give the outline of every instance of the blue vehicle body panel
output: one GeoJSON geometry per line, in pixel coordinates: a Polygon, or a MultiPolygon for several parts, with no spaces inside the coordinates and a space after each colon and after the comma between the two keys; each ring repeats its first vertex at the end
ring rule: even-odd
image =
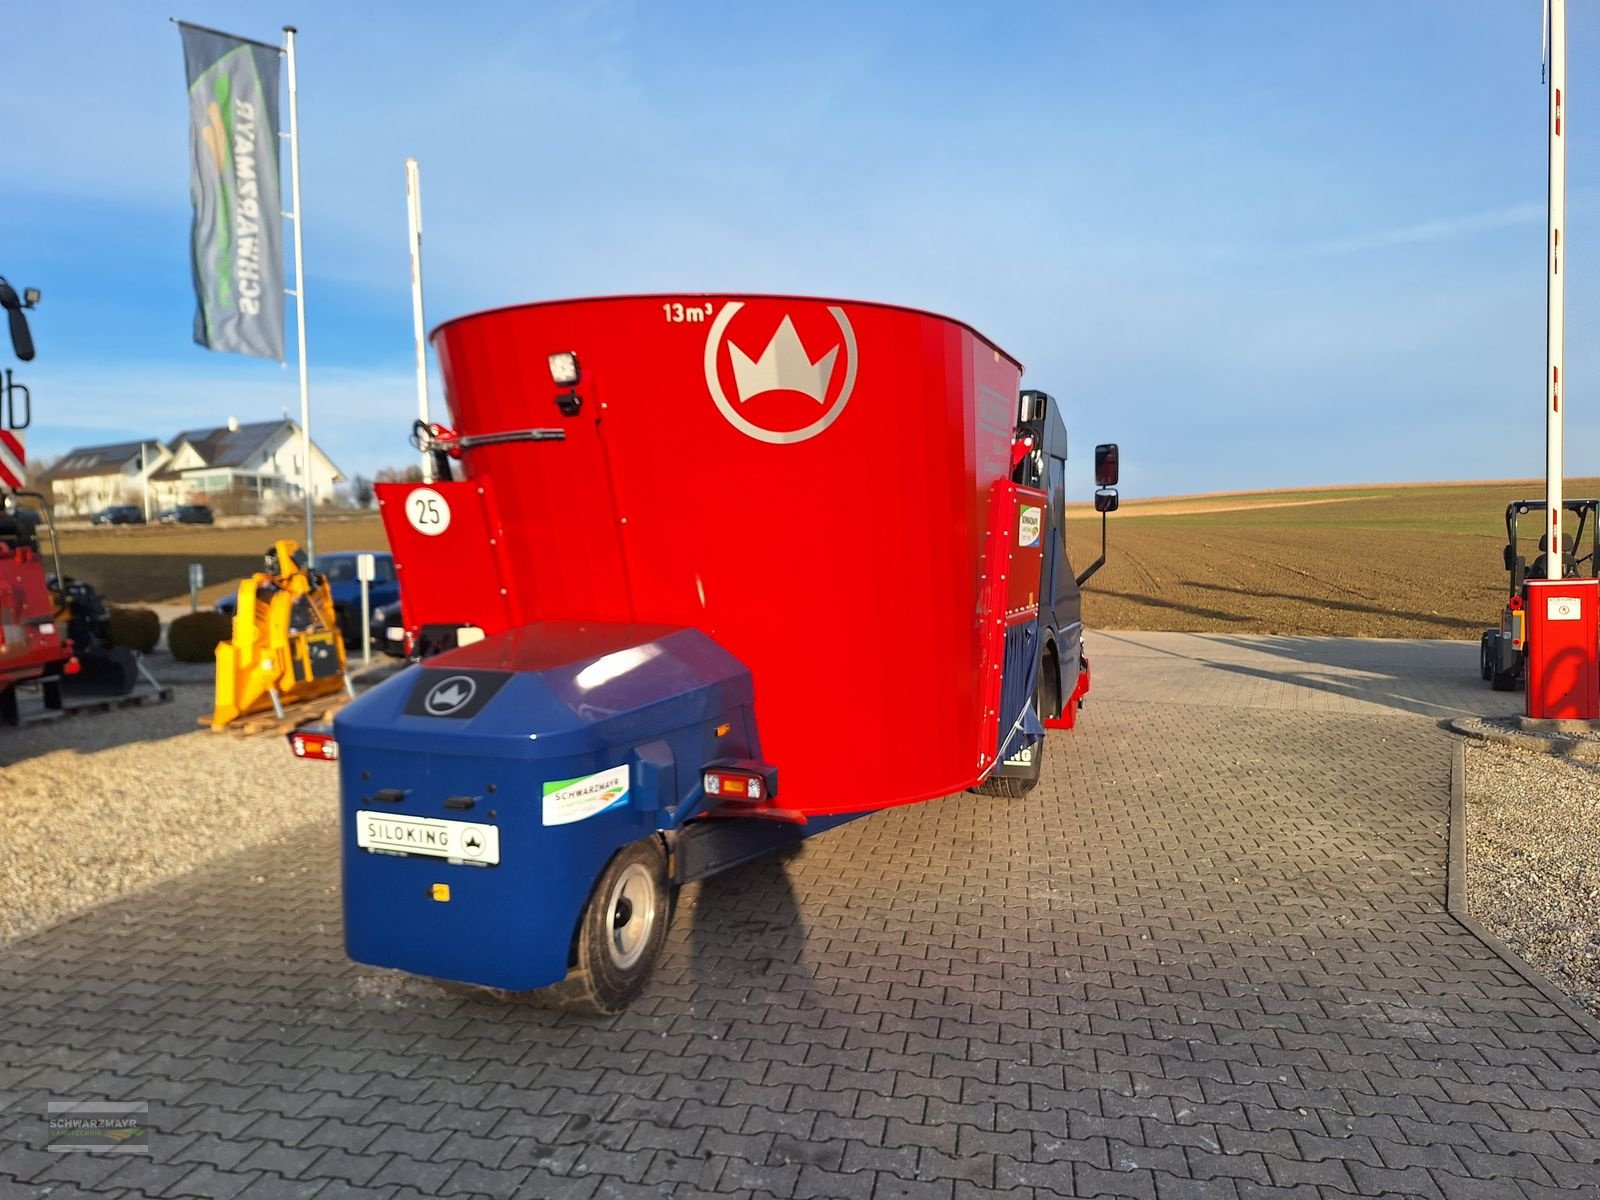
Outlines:
{"type": "MultiPolygon", "coordinates": [[[[503,633],[408,668],[344,708],[333,722],[340,750],[343,887],[347,952],[358,962],[518,991],[555,983],[565,976],[580,915],[601,870],[619,848],[656,833],[671,834],[701,811],[700,767],[719,757],[758,757],[749,670],[702,632],[669,627],[545,621],[503,633]],[[498,829],[500,861],[496,866],[364,849],[357,845],[358,812],[482,822],[498,829]],[[620,803],[569,823],[548,823],[545,789],[626,766],[627,790],[620,803]],[[425,701],[441,689],[467,690],[459,679],[473,680],[473,700],[453,715],[428,715],[425,701]],[[431,897],[437,883],[450,885],[448,903],[431,897]]],[[[804,826],[802,836],[832,825],[804,826]]]]}

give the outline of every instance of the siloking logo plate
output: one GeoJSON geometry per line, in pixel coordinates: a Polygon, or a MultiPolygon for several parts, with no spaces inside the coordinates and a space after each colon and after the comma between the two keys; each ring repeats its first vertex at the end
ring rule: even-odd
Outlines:
{"type": "Polygon", "coordinates": [[[406,715],[451,719],[468,719],[479,713],[511,677],[509,673],[498,671],[464,670],[459,671],[425,670],[411,691],[405,709],[406,715]]]}

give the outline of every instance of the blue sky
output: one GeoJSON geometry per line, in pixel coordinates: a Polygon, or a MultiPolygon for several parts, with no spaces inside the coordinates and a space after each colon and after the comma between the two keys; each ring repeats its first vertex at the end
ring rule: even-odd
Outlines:
{"type": "MultiPolygon", "coordinates": [[[[1394,0],[987,4],[433,3],[58,2],[5,8],[0,273],[46,293],[34,322],[40,357],[22,372],[37,400],[32,453],[298,408],[294,369],[192,346],[185,94],[175,16],[269,41],[298,24],[314,435],[349,473],[411,460],[404,433],[414,410],[403,157],[422,161],[429,321],[519,300],[626,291],[790,291],[886,300],[942,311],[973,323],[1028,365],[1027,381],[1063,399],[1076,445],[1120,440],[1129,495],[1386,480],[1528,477],[1542,473],[1544,90],[1539,84],[1540,0],[1394,0]]],[[[1600,25],[1594,5],[1571,5],[1569,474],[1600,474],[1600,265],[1599,143],[1600,25]]],[[[1073,493],[1087,494],[1089,461],[1073,462],[1073,493]]]]}

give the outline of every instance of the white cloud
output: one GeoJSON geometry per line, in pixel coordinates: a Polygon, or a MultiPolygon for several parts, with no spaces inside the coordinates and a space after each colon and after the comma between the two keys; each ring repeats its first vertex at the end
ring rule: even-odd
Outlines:
{"type": "Polygon", "coordinates": [[[1462,237],[1505,228],[1542,222],[1545,218],[1546,210],[1544,203],[1523,203],[1503,208],[1456,217],[1438,218],[1393,228],[1310,243],[1305,249],[1312,254],[1349,254],[1462,237]]]}

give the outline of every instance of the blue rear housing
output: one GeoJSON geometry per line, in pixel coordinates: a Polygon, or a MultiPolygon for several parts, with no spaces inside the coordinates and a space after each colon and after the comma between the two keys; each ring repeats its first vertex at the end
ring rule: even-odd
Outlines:
{"type": "Polygon", "coordinates": [[[338,713],[334,723],[340,758],[343,889],[347,953],[361,963],[516,991],[557,983],[568,971],[578,921],[597,877],[617,849],[654,833],[673,831],[702,810],[701,766],[718,758],[759,758],[750,672],[703,632],[673,627],[541,621],[432,658],[380,684],[338,713]],[[356,814],[363,809],[397,817],[460,819],[497,826],[501,861],[495,866],[363,849],[357,845],[356,814]],[[577,779],[623,765],[629,768],[625,803],[571,824],[544,825],[543,789],[547,783],[577,779]],[[468,688],[455,678],[469,678],[480,698],[459,708],[462,715],[429,715],[423,702],[432,694],[453,701],[468,688]],[[448,902],[432,898],[438,883],[449,884],[448,902]]]}

